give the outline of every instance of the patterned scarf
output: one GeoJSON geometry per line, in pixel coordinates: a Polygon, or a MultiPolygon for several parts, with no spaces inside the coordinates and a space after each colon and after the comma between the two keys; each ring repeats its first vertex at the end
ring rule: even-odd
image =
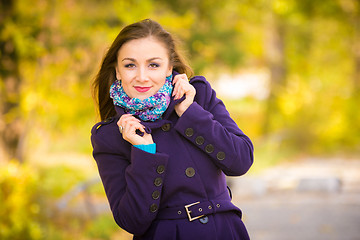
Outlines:
{"type": "Polygon", "coordinates": [[[156,94],[143,100],[136,98],[130,98],[125,92],[121,84],[121,80],[117,80],[111,85],[110,90],[110,96],[113,100],[113,104],[124,108],[126,113],[138,116],[141,120],[146,121],[154,121],[161,118],[162,115],[166,110],[170,102],[171,93],[173,89],[172,80],[172,75],[168,76],[170,77],[166,77],[165,83],[159,90],[156,94]]]}

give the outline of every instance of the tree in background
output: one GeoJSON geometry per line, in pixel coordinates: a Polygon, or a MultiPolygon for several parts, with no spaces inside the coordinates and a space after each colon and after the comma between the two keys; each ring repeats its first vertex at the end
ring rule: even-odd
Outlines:
{"type": "Polygon", "coordinates": [[[0,159],[15,158],[21,161],[23,158],[21,149],[19,148],[23,129],[21,114],[21,109],[19,108],[20,98],[20,88],[22,80],[20,73],[19,61],[20,62],[18,50],[15,41],[12,29],[16,24],[16,17],[14,9],[15,1],[1,0],[0,3],[0,81],[0,159]]]}
{"type": "Polygon", "coordinates": [[[90,99],[90,84],[98,69],[102,57],[111,41],[124,25],[146,18],[153,18],[179,37],[196,74],[205,74],[211,82],[220,74],[260,69],[268,71],[270,78],[270,94],[266,100],[249,99],[239,100],[261,105],[261,109],[254,114],[241,109],[239,119],[255,118],[257,124],[254,136],[280,136],[281,142],[288,146],[296,147],[301,146],[311,151],[322,152],[344,146],[354,150],[359,139],[360,132],[356,93],[359,88],[359,2],[355,0],[325,0],[321,2],[287,0],[157,0],[127,1],[123,0],[101,1],[91,0],[87,1],[1,0],[0,31],[1,54],[0,121],[1,150],[11,157],[20,160],[40,144],[59,151],[91,151],[88,136],[91,125],[96,121],[94,107],[90,99]],[[62,138],[67,138],[68,146],[61,149],[62,138]],[[74,131],[81,137],[74,138],[74,131]]]}

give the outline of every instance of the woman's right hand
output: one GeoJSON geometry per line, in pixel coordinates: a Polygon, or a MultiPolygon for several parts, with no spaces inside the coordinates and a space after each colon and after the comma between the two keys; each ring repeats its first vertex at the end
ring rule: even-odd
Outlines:
{"type": "Polygon", "coordinates": [[[123,139],[127,141],[133,145],[146,145],[154,143],[151,134],[149,134],[145,132],[145,128],[141,123],[141,121],[130,114],[125,114],[120,117],[120,118],[117,124],[119,126],[119,130],[122,129],[121,131],[123,138],[123,139]],[[138,130],[145,134],[142,136],[138,135],[135,131],[138,130]]]}

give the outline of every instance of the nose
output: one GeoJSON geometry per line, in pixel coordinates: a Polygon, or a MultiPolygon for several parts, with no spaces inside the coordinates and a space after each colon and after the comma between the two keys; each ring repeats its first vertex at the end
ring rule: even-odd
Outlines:
{"type": "Polygon", "coordinates": [[[138,70],[137,76],[137,80],[141,82],[145,82],[149,80],[148,75],[147,69],[143,67],[140,67],[138,70]]]}

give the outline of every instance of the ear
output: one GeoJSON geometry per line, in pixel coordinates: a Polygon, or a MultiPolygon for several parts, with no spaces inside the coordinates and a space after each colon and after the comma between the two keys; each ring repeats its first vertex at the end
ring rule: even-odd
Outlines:
{"type": "Polygon", "coordinates": [[[116,79],[118,80],[122,79],[121,78],[120,72],[117,65],[115,66],[116,74],[116,79]]]}

